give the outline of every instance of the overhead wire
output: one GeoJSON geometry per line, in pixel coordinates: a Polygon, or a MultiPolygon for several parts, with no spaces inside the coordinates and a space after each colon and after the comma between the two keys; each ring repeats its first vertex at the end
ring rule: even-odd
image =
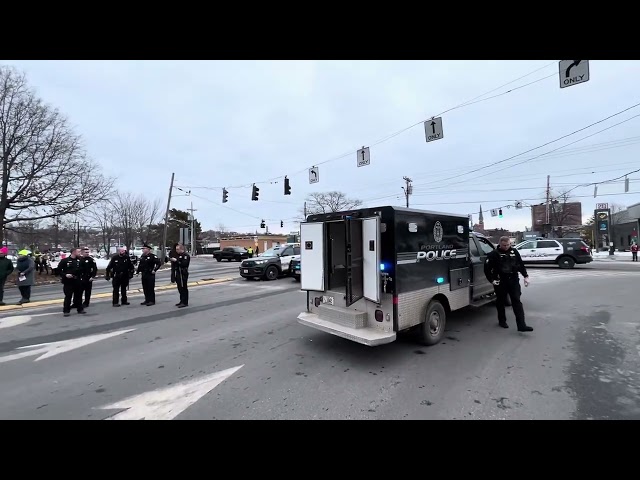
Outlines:
{"type": "MultiPolygon", "coordinates": [[[[503,96],[521,89],[532,85],[557,75],[556,73],[547,76],[521,86],[515,87],[499,94],[487,98],[481,99],[483,97],[506,86],[516,82],[539,71],[547,68],[556,63],[555,61],[536,69],[524,75],[482,94],[455,106],[447,109],[435,115],[428,117],[413,124],[375,141],[365,144],[370,147],[378,145],[387,141],[423,123],[430,118],[440,116],[451,111],[503,96]]],[[[243,184],[228,186],[212,187],[194,186],[191,188],[196,188],[216,190],[221,190],[222,188],[231,189],[250,188],[253,184],[258,185],[278,183],[278,180],[282,179],[287,175],[281,175],[264,181],[259,181],[243,184]]],[[[307,172],[309,168],[329,163],[344,158],[355,153],[358,149],[351,149],[345,153],[310,165],[304,169],[289,174],[289,177],[307,172]]]]}

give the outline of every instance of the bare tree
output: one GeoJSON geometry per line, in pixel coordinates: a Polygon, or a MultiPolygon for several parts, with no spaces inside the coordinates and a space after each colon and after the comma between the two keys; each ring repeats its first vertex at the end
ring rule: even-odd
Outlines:
{"type": "MultiPolygon", "coordinates": [[[[60,215],[76,213],[104,199],[112,188],[114,181],[101,175],[96,164],[88,159],[80,137],[74,133],[66,118],[59,111],[44,103],[28,85],[25,75],[10,67],[0,67],[0,158],[2,162],[2,178],[0,188],[0,227],[13,223],[34,221],[60,215]]],[[[4,229],[0,228],[0,242],[4,229]]]]}
{"type": "Polygon", "coordinates": [[[226,227],[223,223],[219,223],[217,227],[218,229],[217,231],[221,234],[225,233],[227,229],[226,227]]]}
{"type": "Polygon", "coordinates": [[[116,229],[116,225],[118,221],[118,217],[116,211],[116,206],[109,200],[105,200],[88,209],[86,213],[86,220],[94,224],[100,232],[101,241],[106,254],[109,254],[110,250],[110,241],[116,229]]]}
{"type": "Polygon", "coordinates": [[[115,206],[117,218],[117,224],[124,237],[124,245],[131,246],[138,240],[144,240],[149,234],[151,226],[158,217],[160,212],[160,200],[150,201],[142,194],[135,196],[130,193],[119,194],[115,206]]]}
{"type": "MultiPolygon", "coordinates": [[[[309,194],[306,200],[306,215],[326,213],[337,212],[353,209],[362,206],[362,200],[353,199],[349,199],[344,193],[336,191],[329,192],[316,192],[309,194]]],[[[299,213],[303,219],[304,217],[304,208],[299,213]]]]}

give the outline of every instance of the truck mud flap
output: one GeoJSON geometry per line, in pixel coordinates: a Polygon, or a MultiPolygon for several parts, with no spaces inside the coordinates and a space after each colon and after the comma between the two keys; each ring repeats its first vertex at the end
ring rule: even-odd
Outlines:
{"type": "Polygon", "coordinates": [[[375,346],[390,343],[396,340],[396,332],[382,332],[376,329],[370,328],[359,328],[357,329],[341,325],[322,319],[316,314],[304,312],[297,317],[300,324],[313,328],[359,343],[369,346],[375,346]]]}

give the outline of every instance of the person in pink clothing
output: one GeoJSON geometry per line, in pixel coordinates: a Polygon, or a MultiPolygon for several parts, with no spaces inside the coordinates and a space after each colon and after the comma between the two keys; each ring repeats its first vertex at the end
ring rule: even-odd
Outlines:
{"type": "Polygon", "coordinates": [[[631,247],[632,257],[632,261],[638,261],[638,247],[637,243],[634,243],[631,247]]]}

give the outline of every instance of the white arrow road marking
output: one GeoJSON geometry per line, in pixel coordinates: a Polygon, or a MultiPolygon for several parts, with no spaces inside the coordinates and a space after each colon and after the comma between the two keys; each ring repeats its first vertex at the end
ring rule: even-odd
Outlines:
{"type": "Polygon", "coordinates": [[[106,419],[109,420],[171,420],[191,406],[225,380],[245,365],[228,369],[175,385],[133,396],[112,404],[100,407],[100,409],[128,409],[106,419]]]}
{"type": "Polygon", "coordinates": [[[35,317],[53,315],[57,313],[44,313],[46,314],[24,315],[19,315],[5,318],[0,320],[0,329],[7,328],[27,323],[35,317]]]}
{"type": "Polygon", "coordinates": [[[124,334],[136,330],[134,329],[129,329],[104,334],[100,334],[83,337],[57,342],[38,344],[18,348],[17,350],[28,349],[34,349],[8,356],[0,357],[0,363],[3,363],[18,359],[36,355],[42,355],[33,361],[38,361],[88,345],[102,340],[124,334]]]}

